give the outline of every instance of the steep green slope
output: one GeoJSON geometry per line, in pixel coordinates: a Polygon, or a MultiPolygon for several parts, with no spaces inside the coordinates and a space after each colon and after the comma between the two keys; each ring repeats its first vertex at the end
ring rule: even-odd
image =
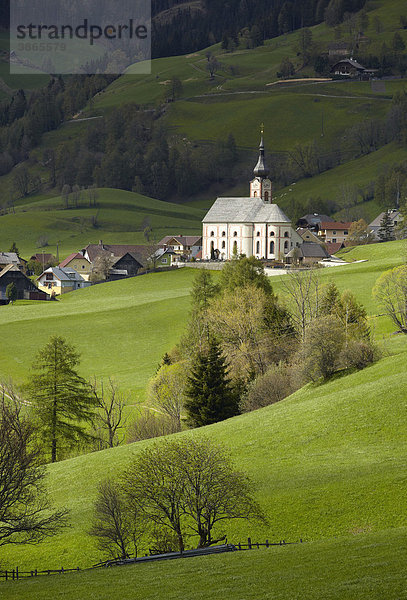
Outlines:
{"type": "MultiPolygon", "coordinates": [[[[253,478],[255,493],[270,519],[270,526],[236,522],[221,529],[232,542],[246,537],[294,540],[313,540],[330,538],[334,536],[373,532],[407,526],[407,505],[404,469],[407,446],[405,437],[406,417],[405,411],[407,338],[395,339],[389,347],[391,354],[370,368],[332,381],[322,386],[309,386],[278,404],[201,429],[181,434],[188,436],[206,435],[230,448],[237,465],[253,478]]],[[[134,454],[155,442],[148,441],[80,457],[50,466],[49,490],[57,506],[66,505],[71,511],[72,528],[44,544],[31,548],[3,548],[3,560],[9,565],[33,568],[39,565],[60,566],[62,558],[65,566],[85,566],[97,561],[98,555],[86,533],[91,517],[91,505],[98,480],[123,468],[134,454]]]]}
{"type": "Polygon", "coordinates": [[[39,251],[37,242],[44,235],[48,241],[48,247],[44,248],[45,252],[56,252],[56,244],[59,243],[60,255],[65,256],[82,248],[89,243],[97,243],[101,238],[106,243],[135,244],[145,243],[143,232],[148,221],[158,239],[169,233],[188,235],[200,234],[204,211],[193,207],[182,207],[150,198],[131,192],[114,189],[98,189],[97,207],[89,207],[89,202],[85,191],[78,208],[65,209],[61,197],[43,199],[43,196],[30,198],[17,204],[15,213],[0,216],[0,235],[2,250],[8,249],[15,240],[22,256],[26,256],[39,251]]]}
{"type": "MultiPolygon", "coordinates": [[[[404,468],[406,449],[405,429],[406,425],[405,402],[407,391],[407,337],[387,335],[382,345],[384,356],[378,363],[360,372],[337,378],[322,386],[310,385],[279,404],[202,429],[182,434],[188,436],[205,434],[229,447],[237,464],[254,478],[256,494],[271,519],[268,527],[237,522],[227,528],[228,538],[236,541],[249,535],[265,538],[313,540],[361,532],[378,531],[407,525],[404,468]]],[[[178,340],[184,326],[189,304],[188,291],[196,271],[184,269],[176,272],[152,275],[96,287],[69,294],[57,303],[7,306],[1,309],[0,337],[7,341],[0,353],[0,372],[22,378],[35,352],[52,333],[62,334],[82,352],[82,372],[85,376],[114,374],[121,386],[141,394],[147,378],[152,375],[161,356],[178,340]]],[[[35,548],[3,549],[6,562],[32,568],[38,564],[61,565],[61,557],[67,565],[87,565],[97,560],[98,556],[86,534],[97,482],[108,473],[115,473],[137,452],[153,442],[144,442],[62,462],[50,467],[50,492],[56,503],[70,507],[73,527],[57,538],[35,548]]],[[[351,260],[368,260],[320,272],[324,281],[334,280],[340,289],[349,288],[366,304],[370,316],[378,313],[371,296],[372,285],[382,271],[402,261],[403,243],[393,242],[352,249],[346,256],[351,260]]],[[[376,318],[376,334],[390,332],[394,329],[387,319],[376,318]]],[[[283,297],[282,277],[272,279],[274,289],[283,297]]]]}
{"type": "Polygon", "coordinates": [[[86,600],[154,600],[164,597],[170,600],[178,600],[181,596],[193,600],[206,600],[210,598],[259,598],[285,600],[321,600],[399,600],[404,597],[407,583],[405,574],[406,532],[404,528],[385,532],[291,546],[182,560],[95,571],[0,584],[1,596],[6,600],[19,600],[23,597],[33,600],[77,599],[86,600]]]}

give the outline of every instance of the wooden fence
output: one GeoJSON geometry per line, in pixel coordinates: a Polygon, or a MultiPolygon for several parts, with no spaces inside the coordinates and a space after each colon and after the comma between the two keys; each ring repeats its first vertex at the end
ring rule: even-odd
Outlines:
{"type": "MultiPolygon", "coordinates": [[[[14,569],[0,571],[0,579],[7,581],[40,576],[60,574],[80,571],[121,564],[142,562],[162,559],[167,558],[176,558],[209,554],[214,554],[218,551],[216,547],[202,549],[189,550],[182,553],[175,552],[170,554],[162,555],[152,555],[135,559],[124,560],[120,559],[103,562],[86,569],[81,569],[78,567],[70,569],[65,568],[40,570],[36,569],[31,571],[22,571],[17,567],[14,569]]],[[[228,551],[234,550],[239,551],[257,549],[264,547],[284,546],[289,545],[303,543],[302,538],[297,542],[286,542],[284,539],[277,542],[271,542],[266,539],[264,543],[257,542],[253,542],[249,536],[247,543],[227,544],[224,547],[228,546],[228,551]]]]}
{"type": "Polygon", "coordinates": [[[61,569],[52,569],[42,570],[22,571],[17,567],[11,570],[0,571],[0,579],[4,579],[5,581],[12,580],[17,580],[21,579],[46,575],[63,574],[61,573],[77,572],[81,569],[78,567],[71,569],[64,569],[62,566],[61,569]]]}

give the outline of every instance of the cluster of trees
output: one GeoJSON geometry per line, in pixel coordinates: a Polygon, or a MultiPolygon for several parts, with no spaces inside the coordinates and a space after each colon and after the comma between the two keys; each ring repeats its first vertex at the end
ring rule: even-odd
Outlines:
{"type": "Polygon", "coordinates": [[[155,383],[172,378],[172,385],[178,384],[176,430],[182,427],[180,415],[184,415],[187,424],[194,427],[210,424],[280,400],[307,382],[329,377],[336,372],[352,368],[363,368],[376,359],[377,351],[371,340],[366,312],[350,292],[339,293],[334,283],[322,287],[315,271],[288,274],[283,283],[284,306],[273,292],[261,263],[254,258],[237,257],[223,267],[218,284],[213,281],[210,273],[204,269],[199,271],[192,290],[192,310],[187,332],[178,347],[174,349],[159,370],[150,389],[150,400],[156,408],[170,414],[155,383]]]}
{"type": "MultiPolygon", "coordinates": [[[[309,27],[325,20],[330,25],[340,24],[350,13],[359,12],[365,4],[365,0],[272,0],[232,0],[227,5],[220,0],[205,0],[203,9],[197,10],[188,5],[172,12],[167,12],[164,18],[153,19],[153,57],[187,53],[222,41],[225,47],[235,44],[239,36],[254,45],[259,45],[263,40],[293,31],[302,27],[309,27]]],[[[182,4],[181,0],[156,0],[153,4],[153,15],[182,4]]]]}
{"type": "Polygon", "coordinates": [[[49,183],[60,187],[63,208],[78,207],[83,200],[90,206],[96,205],[97,193],[93,187],[107,187],[131,190],[164,200],[175,195],[194,194],[212,183],[232,177],[237,153],[235,141],[231,134],[227,140],[213,144],[209,153],[207,147],[174,138],[157,121],[158,113],[146,113],[134,104],[116,108],[106,119],[97,119],[89,125],[83,138],[79,141],[62,143],[54,150],[45,150],[42,162],[49,172],[49,183]],[[82,188],[89,188],[85,195],[81,193],[82,188]]]}
{"type": "Polygon", "coordinates": [[[200,437],[160,442],[139,453],[135,460],[121,473],[100,483],[94,513],[94,520],[90,534],[96,538],[97,545],[107,558],[126,558],[132,554],[137,555],[140,543],[148,544],[149,551],[156,553],[178,550],[183,552],[190,538],[198,540],[198,547],[207,547],[225,539],[225,523],[234,519],[265,520],[262,510],[253,497],[251,482],[247,477],[235,469],[228,452],[208,439],[200,437]]]}
{"type": "Polygon", "coordinates": [[[55,129],[64,121],[74,116],[86,103],[90,98],[103,89],[113,80],[113,76],[94,75],[96,76],[76,76],[66,79],[59,77],[51,79],[45,88],[31,92],[29,96],[21,89],[9,100],[3,101],[0,105],[0,176],[8,173],[14,165],[28,158],[30,151],[39,144],[44,133],[55,129]]]}

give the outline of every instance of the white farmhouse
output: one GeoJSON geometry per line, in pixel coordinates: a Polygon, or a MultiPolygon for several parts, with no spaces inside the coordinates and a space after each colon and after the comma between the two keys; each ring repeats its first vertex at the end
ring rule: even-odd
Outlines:
{"type": "Polygon", "coordinates": [[[203,244],[202,259],[207,260],[212,259],[229,260],[234,255],[244,254],[249,257],[254,256],[260,259],[281,259],[295,247],[300,246],[303,240],[291,226],[291,221],[277,205],[272,203],[272,183],[268,177],[269,171],[265,163],[265,152],[262,130],[259,158],[254,171],[254,178],[250,183],[250,197],[230,198],[218,198],[203,220],[203,244]]]}

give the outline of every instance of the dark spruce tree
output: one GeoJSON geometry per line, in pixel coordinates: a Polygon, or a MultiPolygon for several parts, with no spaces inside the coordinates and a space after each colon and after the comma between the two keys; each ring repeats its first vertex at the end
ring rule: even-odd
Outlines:
{"type": "Polygon", "coordinates": [[[211,338],[207,351],[198,354],[192,369],[191,375],[188,379],[188,384],[186,392],[188,399],[185,403],[189,424],[195,427],[205,426],[234,416],[239,414],[239,397],[228,376],[228,370],[220,348],[215,340],[211,338]]]}
{"type": "Polygon", "coordinates": [[[394,240],[395,238],[394,233],[394,229],[393,224],[388,211],[385,211],[382,218],[380,223],[380,227],[377,233],[380,240],[384,242],[394,240]]]}

